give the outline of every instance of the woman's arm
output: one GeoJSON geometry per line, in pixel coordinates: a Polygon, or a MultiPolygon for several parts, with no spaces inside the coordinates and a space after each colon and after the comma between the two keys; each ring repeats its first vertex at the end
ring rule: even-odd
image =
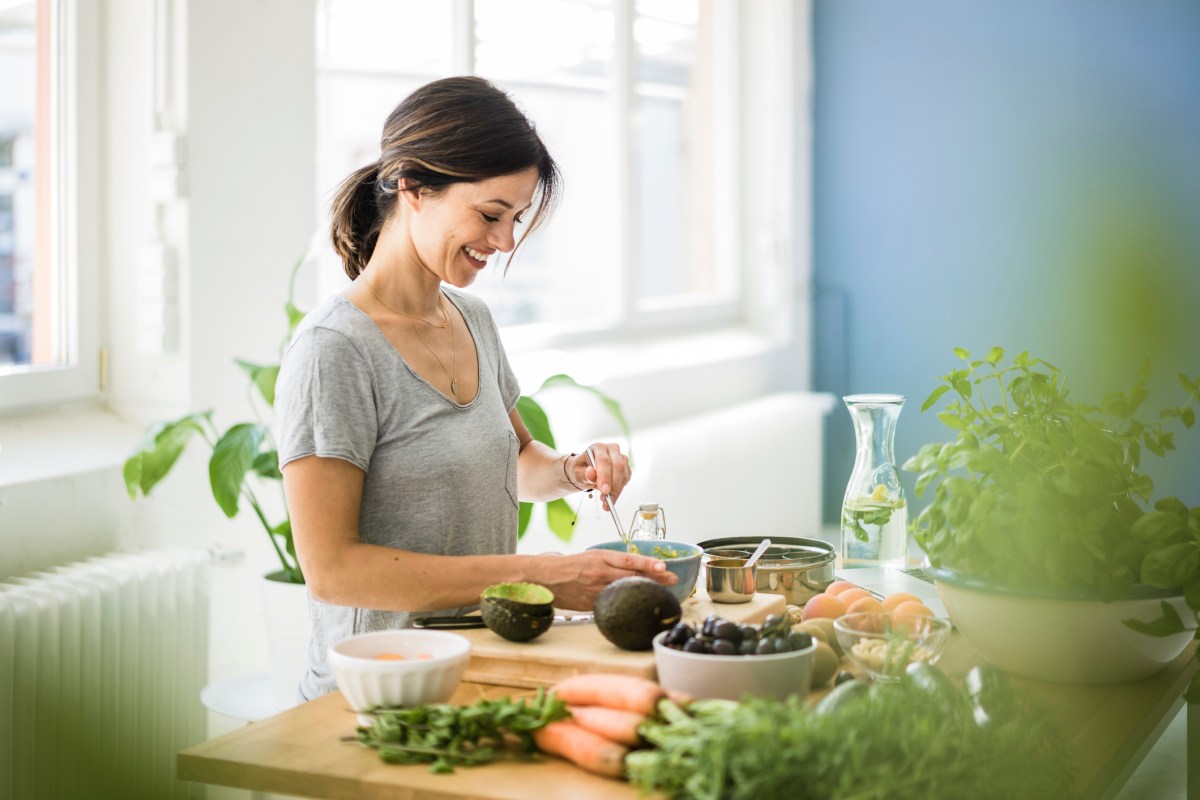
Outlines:
{"type": "Polygon", "coordinates": [[[310,456],[287,463],[283,470],[285,492],[298,557],[313,597],[326,603],[363,608],[402,611],[441,610],[476,604],[483,589],[499,582],[527,581],[544,585],[556,594],[556,606],[576,610],[589,610],[602,589],[618,578],[641,574],[668,585],[676,580],[660,559],[632,554],[595,550],[576,554],[448,556],[421,554],[363,542],[359,535],[359,513],[365,475],[359,467],[341,459],[310,456]]]}
{"type": "MultiPolygon", "coordinates": [[[[631,477],[629,461],[616,444],[596,443],[590,446],[596,465],[594,469],[589,465],[586,454],[560,454],[532,438],[515,407],[508,415],[520,445],[520,455],[518,461],[518,489],[521,501],[544,502],[563,497],[584,488],[597,490],[603,498],[606,494],[616,500],[631,477]]],[[[608,504],[601,499],[606,509],[608,504]]]]}

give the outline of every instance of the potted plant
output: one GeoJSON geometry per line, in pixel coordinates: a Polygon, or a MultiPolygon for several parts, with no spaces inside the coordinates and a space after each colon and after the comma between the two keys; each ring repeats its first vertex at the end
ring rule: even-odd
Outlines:
{"type": "MultiPolygon", "coordinates": [[[[302,569],[297,559],[290,521],[283,503],[283,518],[273,522],[258,493],[273,484],[282,492],[282,475],[278,466],[278,455],[269,424],[279,364],[262,365],[235,358],[236,364],[247,374],[254,421],[239,422],[222,431],[213,422],[211,410],[186,415],[175,420],[153,424],[134,453],[124,462],[124,483],[131,498],[147,494],[170,473],[189,443],[198,436],[212,449],[208,467],[209,484],[215,501],[227,517],[234,518],[245,503],[259,520],[279,560],[280,568],[265,575],[263,583],[275,699],[282,706],[294,705],[295,688],[305,667],[308,638],[307,600],[302,569]]],[[[555,440],[546,411],[531,395],[518,398],[517,408],[533,438],[554,448],[555,440]]],[[[549,377],[537,391],[565,386],[595,395],[629,438],[629,427],[618,402],[607,395],[562,374],[549,377]]],[[[560,499],[547,504],[547,525],[562,541],[569,541],[575,528],[568,504],[560,499]]],[[[280,347],[281,354],[305,313],[294,304],[295,278],[305,259],[299,260],[292,270],[285,310],[288,331],[280,347]]],[[[532,517],[533,504],[522,502],[519,508],[519,537],[525,534],[532,517]]]]}
{"type": "Polygon", "coordinates": [[[934,497],[911,524],[916,541],[928,556],[939,591],[955,624],[992,663],[1028,677],[1087,683],[1119,681],[1148,675],[1184,650],[1200,618],[1200,507],[1190,508],[1174,496],[1159,499],[1151,506],[1153,482],[1140,468],[1145,452],[1161,457],[1174,448],[1172,424],[1193,428],[1200,381],[1181,374],[1184,401],[1148,421],[1137,416],[1148,395],[1149,368],[1145,365],[1129,390],[1106,395],[1097,405],[1071,399],[1067,381],[1058,367],[1023,352],[1006,365],[1004,350],[995,346],[983,360],[958,347],[954,353],[965,365],[946,374],[921,408],[926,412],[948,394],[953,398],[937,415],[955,436],[950,442],[926,444],[903,467],[918,474],[915,491],[919,498],[932,488],[934,497]]]}

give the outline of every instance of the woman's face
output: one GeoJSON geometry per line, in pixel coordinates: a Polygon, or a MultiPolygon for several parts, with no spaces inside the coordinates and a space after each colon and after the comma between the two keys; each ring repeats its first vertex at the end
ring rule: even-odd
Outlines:
{"type": "Polygon", "coordinates": [[[475,182],[454,183],[437,193],[406,193],[409,216],[409,229],[416,254],[424,267],[448,284],[461,288],[470,285],[485,267],[490,256],[497,252],[509,252],[515,247],[514,226],[528,212],[537,186],[538,172],[534,166],[524,171],[475,182]]]}

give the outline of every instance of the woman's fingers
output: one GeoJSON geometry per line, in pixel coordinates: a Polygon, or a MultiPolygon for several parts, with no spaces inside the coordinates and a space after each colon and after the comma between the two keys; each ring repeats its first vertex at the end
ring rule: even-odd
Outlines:
{"type": "Polygon", "coordinates": [[[628,457],[621,452],[618,445],[609,443],[595,443],[591,447],[593,466],[588,472],[588,478],[594,483],[601,494],[610,496],[614,499],[618,498],[631,476],[628,457]]]}

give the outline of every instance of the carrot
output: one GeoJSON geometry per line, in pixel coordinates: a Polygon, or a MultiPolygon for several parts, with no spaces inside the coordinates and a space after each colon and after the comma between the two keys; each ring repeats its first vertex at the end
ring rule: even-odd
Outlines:
{"type": "Polygon", "coordinates": [[[599,706],[568,706],[572,719],[581,727],[612,741],[628,745],[637,745],[641,740],[638,731],[638,726],[647,719],[644,715],[630,711],[599,706]]]}
{"type": "Polygon", "coordinates": [[[559,756],[588,771],[610,777],[621,777],[628,748],[581,727],[569,719],[552,722],[533,731],[534,740],[541,751],[559,756]]]}
{"type": "Polygon", "coordinates": [[[657,701],[665,695],[664,690],[654,681],[634,676],[608,673],[591,673],[571,676],[560,681],[553,687],[557,697],[569,705],[598,706],[625,710],[648,716],[655,712],[657,701]]]}

